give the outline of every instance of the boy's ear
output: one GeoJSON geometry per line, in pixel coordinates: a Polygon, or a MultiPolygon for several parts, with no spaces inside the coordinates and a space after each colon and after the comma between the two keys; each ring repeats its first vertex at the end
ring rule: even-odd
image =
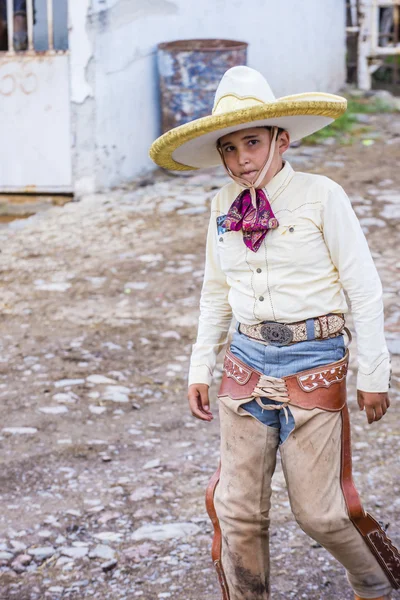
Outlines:
{"type": "Polygon", "coordinates": [[[290,144],[290,137],[289,133],[285,130],[279,135],[278,146],[280,155],[281,154],[282,154],[289,148],[290,144]]]}

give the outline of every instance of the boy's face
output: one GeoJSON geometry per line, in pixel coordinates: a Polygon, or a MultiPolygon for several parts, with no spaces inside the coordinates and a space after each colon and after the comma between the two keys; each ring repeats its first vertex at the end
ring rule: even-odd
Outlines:
{"type": "MultiPolygon", "coordinates": [[[[254,183],[257,174],[266,162],[269,154],[271,142],[271,131],[261,127],[253,127],[231,133],[224,136],[219,140],[220,146],[226,165],[235,176],[243,178],[250,183],[254,183]]],[[[284,131],[278,135],[278,139],[275,147],[274,156],[265,178],[260,187],[264,187],[280,169],[282,166],[282,154],[289,146],[290,141],[288,132],[284,131]]]]}

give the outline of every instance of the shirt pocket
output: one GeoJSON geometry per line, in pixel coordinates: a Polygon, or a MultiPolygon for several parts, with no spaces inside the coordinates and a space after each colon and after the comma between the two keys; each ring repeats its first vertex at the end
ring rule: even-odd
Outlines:
{"type": "Polygon", "coordinates": [[[222,270],[228,275],[239,270],[242,270],[245,262],[245,246],[242,237],[242,231],[237,232],[228,230],[217,234],[217,245],[218,253],[222,270]]]}
{"type": "Polygon", "coordinates": [[[322,233],[315,223],[309,218],[298,218],[286,219],[280,223],[277,233],[279,234],[275,238],[278,252],[283,256],[297,263],[306,260],[311,260],[315,253],[319,253],[322,247],[325,248],[325,245],[322,233]]]}

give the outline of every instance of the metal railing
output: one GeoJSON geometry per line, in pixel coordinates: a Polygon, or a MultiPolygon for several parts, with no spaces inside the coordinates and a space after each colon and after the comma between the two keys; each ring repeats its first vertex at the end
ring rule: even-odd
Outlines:
{"type": "MultiPolygon", "coordinates": [[[[35,53],[34,36],[34,11],[33,0],[26,0],[27,37],[27,45],[26,52],[31,53],[35,53]]],[[[53,0],[46,0],[47,32],[47,51],[54,52],[54,23],[53,0]]],[[[7,20],[8,42],[8,54],[15,54],[14,39],[14,0],[7,0],[7,20]]]]}
{"type": "Polygon", "coordinates": [[[369,90],[372,85],[372,75],[380,69],[391,71],[392,84],[397,85],[399,72],[398,57],[400,53],[400,0],[358,0],[358,24],[359,28],[358,37],[358,64],[357,71],[359,88],[369,90]],[[393,57],[393,61],[389,62],[387,57],[393,57]]]}

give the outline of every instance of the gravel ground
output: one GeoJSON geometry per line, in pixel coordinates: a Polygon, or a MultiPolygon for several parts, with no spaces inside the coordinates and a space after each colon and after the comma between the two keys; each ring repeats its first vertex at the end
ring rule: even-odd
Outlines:
{"type": "MultiPolygon", "coordinates": [[[[0,229],[1,308],[0,409],[1,486],[0,491],[0,599],[31,600],[77,598],[116,600],[172,598],[176,600],[217,600],[219,593],[209,554],[211,530],[202,501],[205,487],[218,462],[218,418],[211,425],[194,420],[186,410],[186,376],[191,346],[195,338],[210,198],[227,179],[220,170],[173,178],[161,172],[132,186],[44,211],[28,219],[14,222],[0,229]]],[[[345,187],[365,230],[384,285],[387,337],[393,356],[392,408],[381,422],[369,427],[355,403],[354,351],[350,372],[349,387],[353,437],[355,478],[367,509],[390,526],[390,537],[400,545],[400,495],[399,464],[400,436],[399,379],[400,375],[399,300],[400,135],[393,133],[393,115],[370,115],[373,145],[365,145],[360,137],[351,147],[329,140],[324,146],[291,148],[288,157],[295,169],[327,174],[345,187]]],[[[273,599],[350,600],[352,596],[341,567],[298,529],[291,514],[280,465],[273,479],[272,546],[273,599]]]]}

